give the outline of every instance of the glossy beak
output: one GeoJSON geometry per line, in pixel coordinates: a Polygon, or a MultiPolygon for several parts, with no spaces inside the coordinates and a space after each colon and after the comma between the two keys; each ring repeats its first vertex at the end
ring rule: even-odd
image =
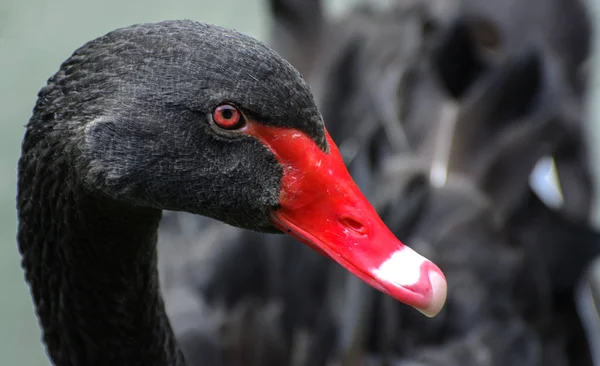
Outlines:
{"type": "Polygon", "coordinates": [[[433,263],[400,242],[384,223],[356,185],[347,170],[336,145],[327,133],[329,152],[324,152],[306,135],[295,130],[256,126],[252,134],[261,139],[274,153],[284,168],[279,208],[272,212],[272,222],[276,227],[336,261],[352,273],[373,287],[420,311],[427,316],[432,317],[439,313],[445,303],[447,292],[447,282],[441,270],[433,263]]]}

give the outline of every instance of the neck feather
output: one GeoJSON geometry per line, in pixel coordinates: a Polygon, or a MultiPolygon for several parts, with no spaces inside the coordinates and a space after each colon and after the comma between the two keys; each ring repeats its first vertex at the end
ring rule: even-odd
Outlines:
{"type": "Polygon", "coordinates": [[[26,279],[30,286],[48,354],[56,366],[85,365],[183,365],[183,358],[178,348],[165,312],[159,289],[157,266],[156,232],[161,215],[159,210],[131,207],[85,191],[71,171],[69,162],[48,145],[45,149],[27,150],[27,136],[23,155],[19,163],[18,204],[18,240],[26,279]]]}

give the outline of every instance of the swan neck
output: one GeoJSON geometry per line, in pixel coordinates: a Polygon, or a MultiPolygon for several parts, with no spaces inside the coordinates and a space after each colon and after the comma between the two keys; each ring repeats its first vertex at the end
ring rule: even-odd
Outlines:
{"type": "Polygon", "coordinates": [[[157,228],[162,214],[159,210],[131,207],[85,191],[69,173],[68,165],[58,161],[45,165],[44,155],[33,159],[22,158],[19,168],[18,211],[19,220],[18,239],[26,279],[30,286],[48,355],[56,366],[87,365],[183,365],[183,358],[176,344],[159,290],[157,263],[157,228]]]}

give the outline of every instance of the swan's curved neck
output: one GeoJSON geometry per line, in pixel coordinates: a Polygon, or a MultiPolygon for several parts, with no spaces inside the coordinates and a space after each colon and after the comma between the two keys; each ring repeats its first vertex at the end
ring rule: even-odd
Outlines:
{"type": "Polygon", "coordinates": [[[39,155],[25,156],[20,160],[18,204],[19,219],[18,238],[26,278],[30,285],[49,356],[56,366],[88,365],[183,365],[183,357],[178,349],[160,296],[157,266],[156,232],[161,215],[160,211],[126,206],[108,199],[86,193],[69,174],[68,165],[39,155]]]}

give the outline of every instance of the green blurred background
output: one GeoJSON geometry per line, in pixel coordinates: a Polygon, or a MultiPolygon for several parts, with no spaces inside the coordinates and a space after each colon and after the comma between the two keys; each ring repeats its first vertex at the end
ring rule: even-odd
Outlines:
{"type": "MultiPolygon", "coordinates": [[[[0,0],[0,221],[0,366],[12,365],[45,366],[49,364],[40,340],[40,333],[33,310],[28,288],[24,282],[16,246],[15,189],[16,167],[22,135],[36,98],[36,93],[45,82],[57,69],[60,63],[82,44],[113,29],[135,23],[184,18],[199,20],[234,28],[257,38],[266,40],[269,21],[264,0],[174,0],[169,2],[156,0],[105,0],[101,1],[61,0],[0,0]]],[[[599,100],[600,73],[594,71],[592,82],[592,97],[590,101],[590,121],[595,120],[600,108],[594,101],[599,100]]],[[[358,1],[339,0],[327,2],[327,11],[335,13],[358,1]]],[[[600,141],[600,131],[593,127],[589,133],[593,141],[600,141]]],[[[600,0],[590,0],[594,9],[600,9],[600,0]]],[[[592,144],[594,156],[600,156],[600,151],[592,144]]],[[[600,65],[594,58],[590,66],[600,65]]],[[[597,51],[600,42],[596,39],[595,43],[597,51]]]]}

